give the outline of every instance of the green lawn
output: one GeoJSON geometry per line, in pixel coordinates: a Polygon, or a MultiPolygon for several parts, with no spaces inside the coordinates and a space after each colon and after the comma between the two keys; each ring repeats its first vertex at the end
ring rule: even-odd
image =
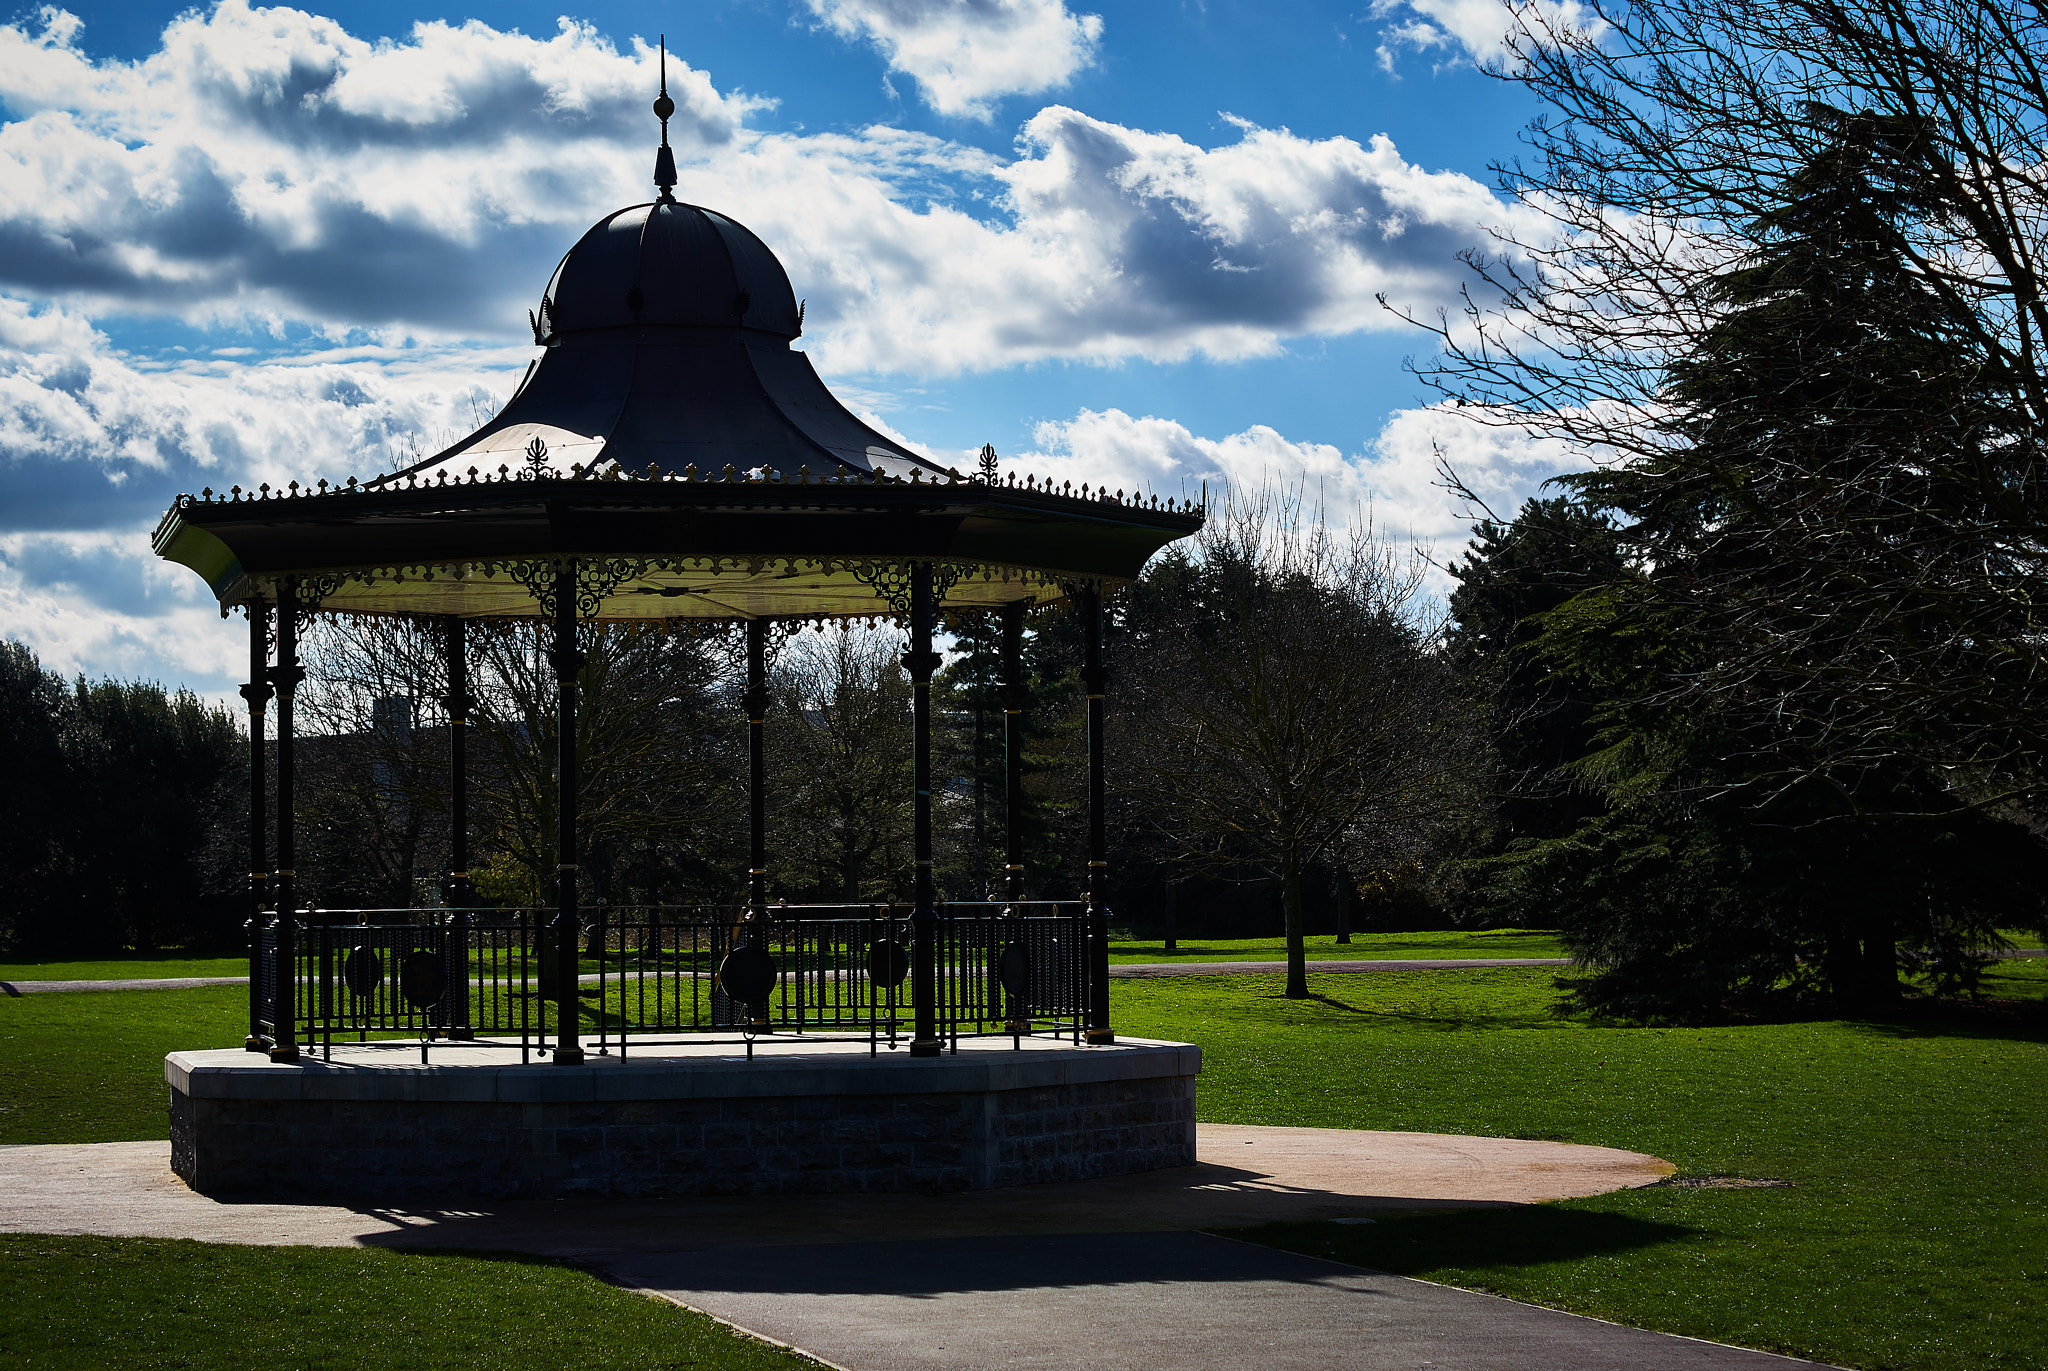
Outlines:
{"type": "Polygon", "coordinates": [[[240,1046],[248,1028],[248,993],[241,986],[191,990],[54,993],[0,1000],[0,1144],[118,1141],[168,1138],[168,1096],[163,1077],[163,1056],[179,1049],[240,1046]]]}
{"type": "MultiPolygon", "coordinates": [[[[1728,1176],[1791,1181],[1790,1188],[1658,1188],[1529,1209],[1391,1218],[1370,1226],[1276,1225],[1237,1236],[1634,1324],[1865,1368],[2048,1367],[2048,1030],[1950,1022],[1806,1022],[1684,1029],[1604,1027],[1556,1018],[1550,972],[1505,969],[1312,977],[1316,1000],[1281,1000],[1279,977],[1249,976],[1113,982],[1116,1025],[1123,1033],[1195,1040],[1206,1053],[1199,1108],[1203,1120],[1550,1138],[1651,1152],[1678,1165],[1682,1177],[1728,1176]]],[[[2048,965],[2011,963],[1992,973],[1991,994],[2042,998],[2048,965]]]]}
{"type": "MultiPolygon", "coordinates": [[[[1800,1022],[1644,1030],[1558,1018],[1551,972],[1516,968],[1311,976],[1315,1000],[1284,1001],[1277,974],[1112,982],[1115,1024],[1124,1034],[1195,1040],[1206,1051],[1199,1110],[1204,1120],[1553,1138],[1652,1152],[1678,1165],[1682,1177],[1727,1176],[1791,1181],[1789,1188],[1659,1188],[1529,1209],[1390,1217],[1372,1226],[1282,1225],[1242,1233],[1250,1239],[1638,1324],[1863,1367],[1921,1371],[2048,1366],[2048,1020],[2048,962],[2006,962],[1991,973],[1989,992],[2034,1008],[1882,1023],[1800,1022]]],[[[161,1054],[176,1048],[238,1044],[246,1018],[244,991],[228,990],[35,996],[0,1001],[0,1143],[165,1138],[161,1054]]],[[[206,1253],[264,1270],[254,1250],[114,1243],[140,1266],[120,1279],[138,1289],[206,1253]]],[[[510,1326],[528,1313],[502,1260],[418,1257],[478,1272],[482,1301],[502,1275],[504,1298],[489,1317],[510,1326]]],[[[492,1364],[462,1340],[490,1330],[411,1331],[425,1365],[492,1364]]],[[[226,1311],[270,1306],[251,1295],[219,1302],[218,1327],[254,1330],[226,1311]]],[[[387,1254],[305,1253],[303,1261],[400,1260],[387,1254]]],[[[70,1253],[73,1239],[24,1239],[30,1252],[70,1253]]],[[[272,1360],[316,1366],[317,1339],[272,1360]]],[[[0,1351],[37,1347],[4,1323],[0,1351]]],[[[576,1283],[587,1278],[532,1264],[518,1270],[576,1283]]],[[[77,1247],[81,1270],[101,1260],[77,1247]]]]}
{"type": "MultiPolygon", "coordinates": [[[[1554,958],[1568,955],[1553,931],[1505,929],[1474,932],[1354,933],[1349,944],[1337,944],[1333,934],[1304,939],[1307,958],[1314,960],[1419,960],[1498,958],[1554,958]]],[[[1285,961],[1285,938],[1227,939],[1181,938],[1175,951],[1166,952],[1161,936],[1142,939],[1112,939],[1111,963],[1190,961],[1285,961]]]]}
{"type": "Polygon", "coordinates": [[[222,1371],[344,1371],[388,1365],[414,1371],[519,1371],[542,1366],[574,1366],[580,1371],[636,1371],[688,1367],[735,1371],[799,1371],[819,1364],[727,1329],[706,1316],[611,1286],[572,1266],[514,1254],[400,1252],[355,1248],[259,1247],[132,1239],[0,1235],[0,1360],[11,1366],[46,1368],[218,1368],[222,1371]]]}

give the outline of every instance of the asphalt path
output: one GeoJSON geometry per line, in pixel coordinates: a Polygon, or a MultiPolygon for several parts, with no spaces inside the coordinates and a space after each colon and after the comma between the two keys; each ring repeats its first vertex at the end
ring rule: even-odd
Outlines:
{"type": "Polygon", "coordinates": [[[1752,1350],[1636,1329],[1482,1294],[1278,1251],[1198,1231],[948,1239],[728,1250],[709,1263],[699,1253],[641,1257],[607,1264],[613,1279],[790,1345],[845,1371],[1144,1371],[1199,1367],[1206,1371],[1391,1371],[1440,1366],[1465,1371],[1761,1371],[1818,1365],[1752,1350]]]}

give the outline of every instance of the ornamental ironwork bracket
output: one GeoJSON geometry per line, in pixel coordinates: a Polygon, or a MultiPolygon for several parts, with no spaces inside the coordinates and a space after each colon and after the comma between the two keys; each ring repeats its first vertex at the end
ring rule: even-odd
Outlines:
{"type": "MultiPolygon", "coordinates": [[[[910,614],[916,561],[882,562],[849,568],[857,581],[872,587],[898,617],[910,614]]],[[[943,605],[946,595],[962,576],[962,567],[948,563],[928,562],[932,577],[933,612],[943,605]]]]}
{"type": "Polygon", "coordinates": [[[521,585],[537,603],[544,617],[554,619],[560,608],[558,600],[562,572],[567,571],[573,579],[574,617],[579,619],[594,618],[606,597],[639,570],[638,564],[624,560],[571,558],[509,564],[506,569],[511,578],[521,585]]]}
{"type": "Polygon", "coordinates": [[[325,598],[339,590],[348,579],[347,572],[303,574],[281,578],[277,585],[277,607],[279,615],[290,613],[293,617],[294,636],[302,636],[302,631],[320,611],[325,598]]]}

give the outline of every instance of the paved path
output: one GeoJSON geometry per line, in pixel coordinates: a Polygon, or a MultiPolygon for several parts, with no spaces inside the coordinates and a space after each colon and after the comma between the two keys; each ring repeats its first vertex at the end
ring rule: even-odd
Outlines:
{"type": "Polygon", "coordinates": [[[179,1237],[218,1242],[518,1250],[586,1261],[625,1285],[676,1300],[854,1371],[1046,1371],[1313,1370],[1454,1366],[1476,1371],[1756,1371],[1803,1363],[1596,1322],[1487,1296],[1273,1251],[1189,1230],[1429,1209],[1520,1204],[1656,1183],[1672,1168],[1643,1154],[1541,1141],[1359,1131],[1201,1125],[1198,1166],[1144,1175],[942,1196],[878,1195],[599,1202],[491,1202],[450,1209],[217,1201],[191,1193],[169,1172],[164,1142],[0,1148],[0,1231],[179,1237]]]}
{"type": "MultiPolygon", "coordinates": [[[[137,990],[170,990],[248,984],[247,976],[121,980],[0,981],[0,995],[11,996],[42,993],[137,990]]],[[[1568,966],[1568,959],[1455,959],[1437,960],[1311,961],[1310,973],[1464,969],[1491,967],[1568,966]]],[[[1113,978],[1146,978],[1158,976],[1274,973],[1285,969],[1285,961],[1243,962],[1148,963],[1111,965],[1109,975],[1113,978]]],[[[600,979],[595,973],[579,975],[579,983],[595,985],[600,979]]]]}
{"type": "Polygon", "coordinates": [[[1176,1232],[917,1241],[729,1251],[710,1263],[695,1255],[636,1258],[612,1264],[611,1276],[857,1371],[1389,1371],[1438,1366],[1466,1371],[1774,1371],[1813,1363],[1619,1326],[1498,1298],[1268,1249],[1201,1233],[1176,1232]]]}
{"type": "MultiPolygon", "coordinates": [[[[1500,968],[1560,967],[1573,964],[1566,958],[1477,958],[1449,959],[1310,960],[1307,967],[1310,974],[1341,974],[1423,970],[1458,970],[1500,968]]],[[[27,994],[92,991],[146,990],[172,990],[248,984],[247,976],[224,976],[125,980],[86,980],[0,981],[0,996],[14,997],[27,994]]],[[[1285,961],[1223,961],[1215,962],[1143,963],[1111,964],[1108,974],[1112,978],[1142,978],[1244,974],[1272,974],[1285,970],[1285,961]]],[[[2015,949],[1993,955],[2000,959],[2048,957],[2048,949],[2015,949]]],[[[595,974],[579,975],[580,984],[596,984],[600,978],[595,974]]]]}
{"type": "Polygon", "coordinates": [[[31,994],[97,991],[140,990],[175,990],[249,984],[247,976],[221,976],[120,980],[36,980],[0,981],[0,995],[14,997],[31,994]]]}
{"type": "MultiPolygon", "coordinates": [[[[1460,970],[1498,968],[1562,967],[1573,964],[1566,958],[1477,958],[1449,959],[1310,960],[1307,967],[1310,974],[1341,974],[1425,970],[1460,970]]],[[[171,990],[248,984],[246,976],[120,980],[0,981],[0,996],[66,992],[136,990],[171,990]]],[[[1221,961],[1213,962],[1143,963],[1111,964],[1108,974],[1112,978],[1142,978],[1244,974],[1274,974],[1285,969],[1285,961],[1221,961]]],[[[2048,949],[2016,949],[1994,954],[1999,959],[2048,957],[2048,949]]],[[[579,984],[596,984],[600,978],[595,974],[579,975],[579,984]]]]}
{"type": "Polygon", "coordinates": [[[419,1203],[372,1207],[210,1198],[195,1194],[169,1171],[167,1142],[0,1147],[0,1230],[191,1238],[212,1242],[505,1248],[588,1260],[623,1252],[721,1251],[729,1247],[955,1237],[1226,1228],[1420,1209],[1487,1207],[1593,1195],[1656,1183],[1673,1171],[1669,1164],[1643,1154],[1554,1142],[1432,1134],[1202,1124],[1198,1130],[1198,1166],[1135,1175],[946,1195],[833,1195],[780,1198],[711,1198],[656,1201],[474,1201],[448,1211],[419,1203]]]}

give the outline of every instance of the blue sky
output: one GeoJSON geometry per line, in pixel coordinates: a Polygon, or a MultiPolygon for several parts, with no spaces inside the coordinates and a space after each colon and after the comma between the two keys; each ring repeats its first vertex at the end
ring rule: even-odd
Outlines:
{"type": "Polygon", "coordinates": [[[1173,492],[1201,483],[1280,477],[1449,555],[1468,515],[1431,483],[1439,449],[1500,509],[1564,465],[1565,455],[1436,410],[1401,362],[1428,344],[1378,307],[1377,293],[1424,313],[1456,303],[1465,251],[1526,212],[1497,198],[1489,166],[1514,156],[1532,109],[1520,91],[1477,70],[1508,23],[1498,0],[1398,0],[1271,6],[1228,0],[697,0],[689,5],[492,5],[352,4],[313,11],[109,3],[18,10],[0,32],[0,627],[62,671],[150,677],[216,694],[231,689],[241,642],[190,574],[151,559],[147,533],[178,490],[371,473],[454,439],[491,413],[533,354],[525,320],[558,256],[602,213],[651,197],[655,35],[667,33],[682,197],[734,214],[778,251],[809,308],[804,346],[838,393],[874,421],[949,462],[988,442],[1025,471],[1173,492]]]}

